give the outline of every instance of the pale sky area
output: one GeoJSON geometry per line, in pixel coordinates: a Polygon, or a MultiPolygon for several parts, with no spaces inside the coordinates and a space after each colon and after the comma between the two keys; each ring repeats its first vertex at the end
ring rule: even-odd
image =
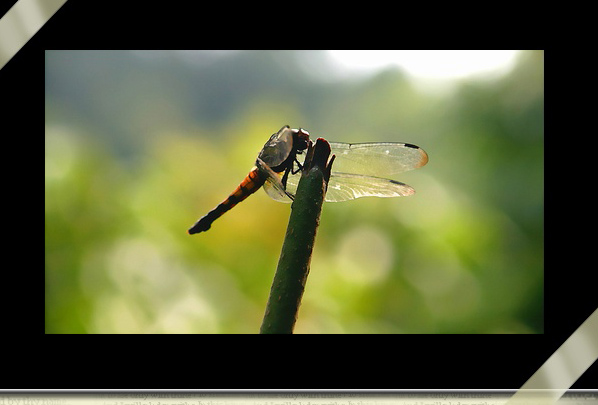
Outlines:
{"type": "Polygon", "coordinates": [[[418,50],[367,50],[363,51],[347,50],[338,50],[336,51],[328,51],[331,58],[340,68],[350,72],[363,73],[394,65],[399,66],[415,78],[426,79],[456,79],[482,73],[495,73],[500,74],[508,71],[513,65],[517,56],[520,51],[508,50],[418,50]]]}
{"type": "MultiPolygon", "coordinates": [[[[471,78],[492,80],[508,73],[515,64],[521,51],[517,50],[328,50],[324,55],[324,59],[312,58],[310,53],[296,53],[295,63],[302,67],[306,73],[318,80],[331,81],[366,77],[393,65],[403,70],[410,78],[416,87],[428,93],[445,93],[450,91],[463,79],[471,78]]],[[[190,62],[197,63],[204,63],[233,54],[239,51],[215,51],[174,51],[190,62]]],[[[146,51],[137,51],[142,56],[153,56],[146,51]]],[[[283,57],[289,57],[282,53],[283,57]]]]}

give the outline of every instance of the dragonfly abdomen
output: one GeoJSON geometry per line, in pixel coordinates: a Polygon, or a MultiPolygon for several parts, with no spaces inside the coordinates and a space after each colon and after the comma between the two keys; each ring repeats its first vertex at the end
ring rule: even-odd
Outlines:
{"type": "Polygon", "coordinates": [[[264,184],[266,177],[260,173],[258,169],[254,168],[234,191],[230,196],[211,211],[195,223],[188,231],[189,234],[193,234],[209,230],[213,222],[229,210],[255,192],[264,184]]]}

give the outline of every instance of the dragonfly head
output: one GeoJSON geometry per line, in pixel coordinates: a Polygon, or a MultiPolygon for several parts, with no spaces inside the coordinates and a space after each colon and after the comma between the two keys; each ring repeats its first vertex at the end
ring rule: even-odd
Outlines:
{"type": "Polygon", "coordinates": [[[298,129],[292,129],[293,135],[293,144],[296,150],[298,151],[302,151],[306,149],[307,149],[309,141],[309,132],[301,128],[298,129]]]}

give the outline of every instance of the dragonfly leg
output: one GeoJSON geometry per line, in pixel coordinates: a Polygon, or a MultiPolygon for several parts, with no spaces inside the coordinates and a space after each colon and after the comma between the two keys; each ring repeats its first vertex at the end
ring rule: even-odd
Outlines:
{"type": "Polygon", "coordinates": [[[297,165],[297,170],[292,170],[291,172],[293,175],[297,173],[302,170],[303,170],[303,165],[296,159],[295,158],[295,162],[297,165]]]}
{"type": "MultiPolygon", "coordinates": [[[[283,185],[285,190],[286,190],[287,181],[289,174],[289,172],[292,172],[292,165],[291,165],[285,169],[285,172],[283,176],[281,181],[283,185]]],[[[296,172],[292,173],[295,174],[296,172]]]]}

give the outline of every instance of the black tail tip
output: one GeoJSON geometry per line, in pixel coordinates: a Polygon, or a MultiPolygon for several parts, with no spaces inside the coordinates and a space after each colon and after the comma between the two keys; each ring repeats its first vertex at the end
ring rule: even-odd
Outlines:
{"type": "Polygon", "coordinates": [[[203,224],[201,220],[200,220],[187,231],[189,235],[191,235],[206,231],[212,226],[209,224],[206,225],[204,221],[203,224]]]}

